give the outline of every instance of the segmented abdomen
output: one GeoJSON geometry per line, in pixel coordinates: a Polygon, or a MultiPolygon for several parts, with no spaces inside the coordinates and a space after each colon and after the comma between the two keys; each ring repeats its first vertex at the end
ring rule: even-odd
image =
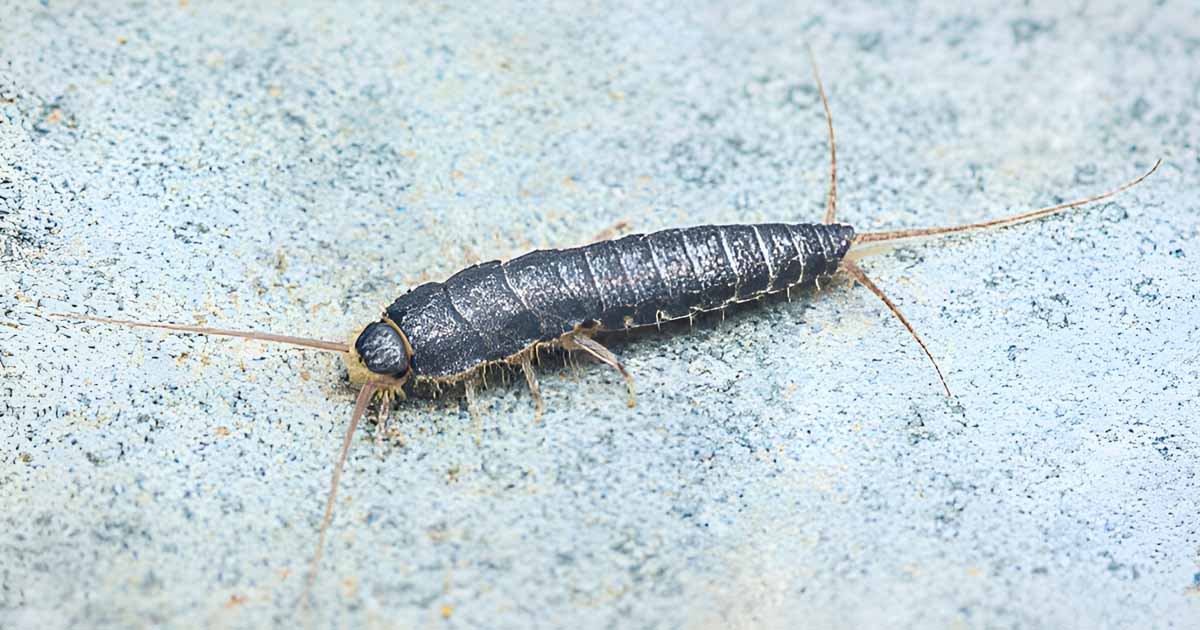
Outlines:
{"type": "Polygon", "coordinates": [[[850,226],[817,224],[760,224],[691,227],[630,236],[566,250],[538,250],[504,263],[489,262],[460,271],[444,283],[429,283],[413,290],[388,307],[388,315],[404,331],[414,349],[413,370],[420,375],[445,376],[464,371],[484,362],[505,359],[538,342],[551,341],[581,325],[597,322],[603,329],[616,330],[656,324],[806,284],[833,273],[849,248],[855,232],[850,226]]]}

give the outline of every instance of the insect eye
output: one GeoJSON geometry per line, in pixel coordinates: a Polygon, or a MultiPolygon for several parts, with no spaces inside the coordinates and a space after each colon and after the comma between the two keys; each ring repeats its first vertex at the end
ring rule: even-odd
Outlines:
{"type": "Polygon", "coordinates": [[[366,327],[355,342],[355,349],[367,369],[374,373],[397,377],[403,376],[409,369],[409,360],[402,337],[393,327],[384,322],[375,322],[366,327]]]}

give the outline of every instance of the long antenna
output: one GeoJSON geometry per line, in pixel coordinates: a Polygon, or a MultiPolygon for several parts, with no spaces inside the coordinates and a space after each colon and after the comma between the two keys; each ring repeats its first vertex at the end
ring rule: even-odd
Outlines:
{"type": "Polygon", "coordinates": [[[231,337],[285,344],[306,348],[341,353],[349,352],[347,344],[343,343],[254,331],[242,331],[194,326],[170,323],[158,323],[116,319],[72,313],[50,313],[49,316],[64,319],[76,319],[131,327],[167,330],[217,336],[231,337]]]}
{"type": "Polygon", "coordinates": [[[1112,197],[1138,184],[1151,175],[1162,163],[1162,159],[1158,159],[1148,171],[1136,178],[1114,189],[1084,198],[1020,214],[980,222],[954,226],[910,229],[891,231],[865,233],[857,235],[854,240],[855,244],[945,235],[980,229],[1006,227],[1048,216],[1060,212],[1112,197]]]}
{"type": "Polygon", "coordinates": [[[320,528],[317,546],[311,561],[300,603],[303,608],[307,608],[312,589],[315,583],[324,547],[328,529],[332,522],[336,498],[340,480],[356,428],[377,390],[377,386],[367,382],[360,391],[343,443],[339,458],[334,468],[330,483],[330,487],[320,528]]]}

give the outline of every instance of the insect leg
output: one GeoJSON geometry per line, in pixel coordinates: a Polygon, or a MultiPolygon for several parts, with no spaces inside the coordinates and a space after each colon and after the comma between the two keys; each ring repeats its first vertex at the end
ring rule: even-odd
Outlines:
{"type": "Polygon", "coordinates": [[[301,607],[307,609],[313,587],[315,583],[322,555],[328,529],[332,522],[335,502],[341,476],[349,451],[354,433],[360,420],[365,413],[377,389],[375,385],[368,383],[363,386],[359,393],[349,426],[345,435],[340,455],[332,474],[329,493],[326,502],[324,513],[319,531],[318,543],[310,564],[310,568],[300,602],[301,607]]]}
{"type": "Polygon", "coordinates": [[[570,342],[563,345],[571,349],[580,349],[619,372],[625,380],[628,392],[628,399],[627,406],[633,408],[636,404],[636,393],[634,383],[631,375],[612,352],[601,344],[590,337],[576,333],[568,335],[565,340],[570,342]]]}
{"type": "Polygon", "coordinates": [[[837,197],[837,168],[836,145],[831,113],[816,61],[815,55],[809,45],[807,48],[815,80],[823,107],[827,124],[829,146],[831,159],[830,182],[827,198],[827,207],[823,222],[827,224],[834,223],[836,219],[837,197]]]}
{"type": "Polygon", "coordinates": [[[388,431],[388,425],[390,420],[392,408],[392,396],[388,393],[384,393],[381,398],[376,417],[376,433],[375,440],[377,451],[382,452],[386,435],[388,431]]]}
{"type": "Polygon", "coordinates": [[[472,426],[477,444],[482,441],[482,419],[478,408],[477,395],[477,390],[478,382],[475,378],[471,378],[464,381],[464,390],[467,407],[472,420],[472,426]]]}
{"type": "Polygon", "coordinates": [[[520,364],[528,385],[535,404],[535,423],[540,422],[544,411],[544,405],[538,382],[529,358],[527,357],[521,360],[520,364]]]}
{"type": "Polygon", "coordinates": [[[906,318],[891,300],[853,261],[843,260],[842,265],[855,279],[882,300],[889,309],[912,335],[931,362],[940,381],[949,397],[954,398],[944,377],[941,370],[926,344],[906,318]]]}

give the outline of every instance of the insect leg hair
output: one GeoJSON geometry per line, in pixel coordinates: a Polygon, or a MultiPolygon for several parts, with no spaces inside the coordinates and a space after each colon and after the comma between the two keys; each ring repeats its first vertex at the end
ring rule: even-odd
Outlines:
{"type": "Polygon", "coordinates": [[[334,468],[331,479],[329,492],[319,532],[317,547],[311,560],[309,573],[307,577],[301,601],[301,605],[306,608],[316,579],[322,555],[328,529],[332,522],[336,497],[342,473],[357,425],[365,413],[377,389],[375,385],[368,383],[363,386],[358,395],[350,423],[344,438],[339,458],[334,468]]]}
{"type": "Polygon", "coordinates": [[[831,112],[818,68],[815,54],[810,46],[806,46],[810,60],[815,81],[824,111],[827,126],[830,155],[830,182],[827,197],[827,205],[823,223],[828,224],[834,223],[836,219],[837,197],[837,163],[836,144],[831,112]]]}
{"type": "Polygon", "coordinates": [[[308,338],[296,337],[256,331],[242,331],[168,323],[144,322],[116,319],[72,313],[52,313],[48,316],[63,319],[76,319],[130,327],[166,330],[216,336],[232,337],[286,344],[304,348],[343,353],[348,351],[348,344],[308,338]]]}
{"type": "Polygon", "coordinates": [[[948,396],[954,398],[937,362],[923,340],[899,309],[892,301],[855,263],[848,260],[843,260],[842,265],[855,279],[882,300],[887,307],[905,327],[917,342],[932,364],[939,379],[948,396]]]}

